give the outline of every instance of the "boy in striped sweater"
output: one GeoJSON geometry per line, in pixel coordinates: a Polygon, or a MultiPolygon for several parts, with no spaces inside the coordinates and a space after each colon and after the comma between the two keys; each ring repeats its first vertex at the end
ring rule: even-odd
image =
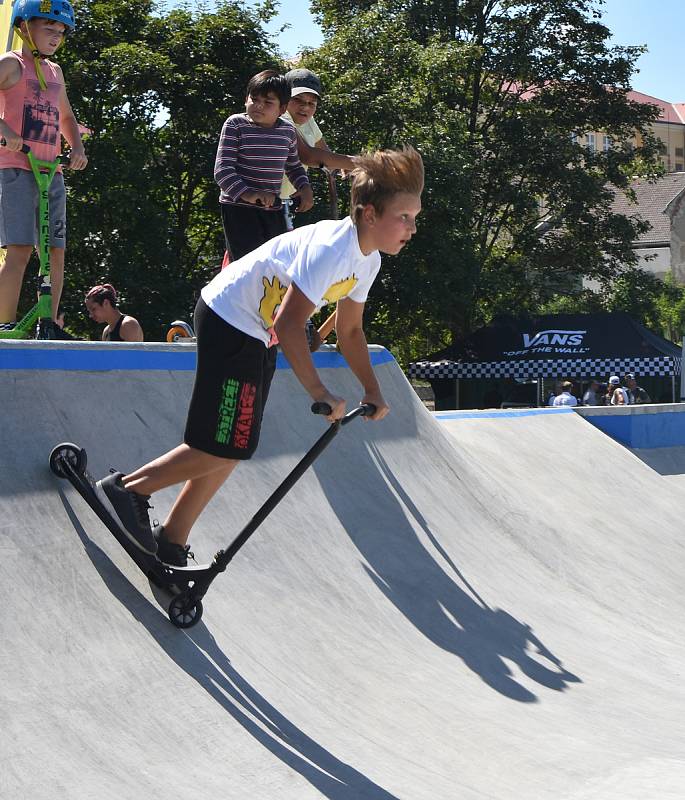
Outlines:
{"type": "Polygon", "coordinates": [[[221,190],[220,205],[227,250],[232,260],[237,260],[270,239],[286,231],[279,195],[284,174],[290,179],[300,200],[300,211],[307,211],[313,206],[313,193],[306,174],[298,155],[297,133],[293,124],[281,118],[290,98],[290,87],[285,78],[272,70],[266,70],[251,78],[247,87],[246,112],[232,115],[224,123],[217,152],[214,170],[215,179],[221,190]]]}

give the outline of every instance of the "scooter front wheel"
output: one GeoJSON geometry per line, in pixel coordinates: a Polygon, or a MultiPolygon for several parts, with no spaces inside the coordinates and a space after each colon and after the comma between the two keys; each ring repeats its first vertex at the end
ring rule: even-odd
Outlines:
{"type": "Polygon", "coordinates": [[[60,478],[66,478],[68,477],[63,468],[62,464],[66,461],[77,473],[81,474],[85,471],[87,464],[87,458],[86,451],[82,448],[72,443],[66,442],[55,446],[49,455],[49,464],[50,468],[55,475],[60,478]]]}
{"type": "Polygon", "coordinates": [[[173,598],[169,605],[168,612],[169,618],[173,625],[179,628],[190,628],[199,622],[202,616],[203,610],[202,601],[198,598],[191,598],[186,591],[173,598]]]}

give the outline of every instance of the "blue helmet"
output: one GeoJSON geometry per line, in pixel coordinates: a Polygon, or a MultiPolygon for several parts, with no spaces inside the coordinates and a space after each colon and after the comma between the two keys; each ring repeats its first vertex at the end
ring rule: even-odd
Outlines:
{"type": "Polygon", "coordinates": [[[11,22],[12,27],[17,27],[22,20],[27,21],[33,18],[43,18],[59,22],[65,25],[68,29],[73,30],[75,26],[75,20],[73,8],[69,0],[15,0],[12,11],[11,22]]]}

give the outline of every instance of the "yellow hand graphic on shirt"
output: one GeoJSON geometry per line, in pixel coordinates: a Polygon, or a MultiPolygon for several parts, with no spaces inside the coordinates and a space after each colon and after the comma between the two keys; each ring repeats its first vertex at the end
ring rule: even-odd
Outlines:
{"type": "Polygon", "coordinates": [[[351,292],[358,282],[357,278],[354,274],[350,277],[334,284],[327,289],[322,298],[328,303],[334,303],[346,296],[351,292]]]}
{"type": "Polygon", "coordinates": [[[264,324],[265,329],[269,330],[273,327],[273,323],[277,310],[280,306],[288,288],[281,284],[278,277],[274,276],[271,282],[265,277],[261,278],[264,288],[264,295],[260,303],[259,312],[264,324]]]}

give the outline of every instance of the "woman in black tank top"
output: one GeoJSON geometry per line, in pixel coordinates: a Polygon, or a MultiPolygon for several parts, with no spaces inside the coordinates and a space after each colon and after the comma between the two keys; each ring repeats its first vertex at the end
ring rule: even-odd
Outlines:
{"type": "Polygon", "coordinates": [[[103,340],[112,341],[124,341],[120,334],[120,330],[122,323],[124,319],[124,315],[120,314],[119,318],[113,328],[110,327],[109,332],[106,328],[103,332],[103,340]]]}
{"type": "Polygon", "coordinates": [[[127,342],[143,341],[143,331],[137,320],[133,317],[122,313],[119,308],[116,290],[111,284],[103,284],[94,287],[87,292],[85,299],[85,304],[90,317],[97,323],[106,325],[102,337],[102,341],[127,342]]]}

